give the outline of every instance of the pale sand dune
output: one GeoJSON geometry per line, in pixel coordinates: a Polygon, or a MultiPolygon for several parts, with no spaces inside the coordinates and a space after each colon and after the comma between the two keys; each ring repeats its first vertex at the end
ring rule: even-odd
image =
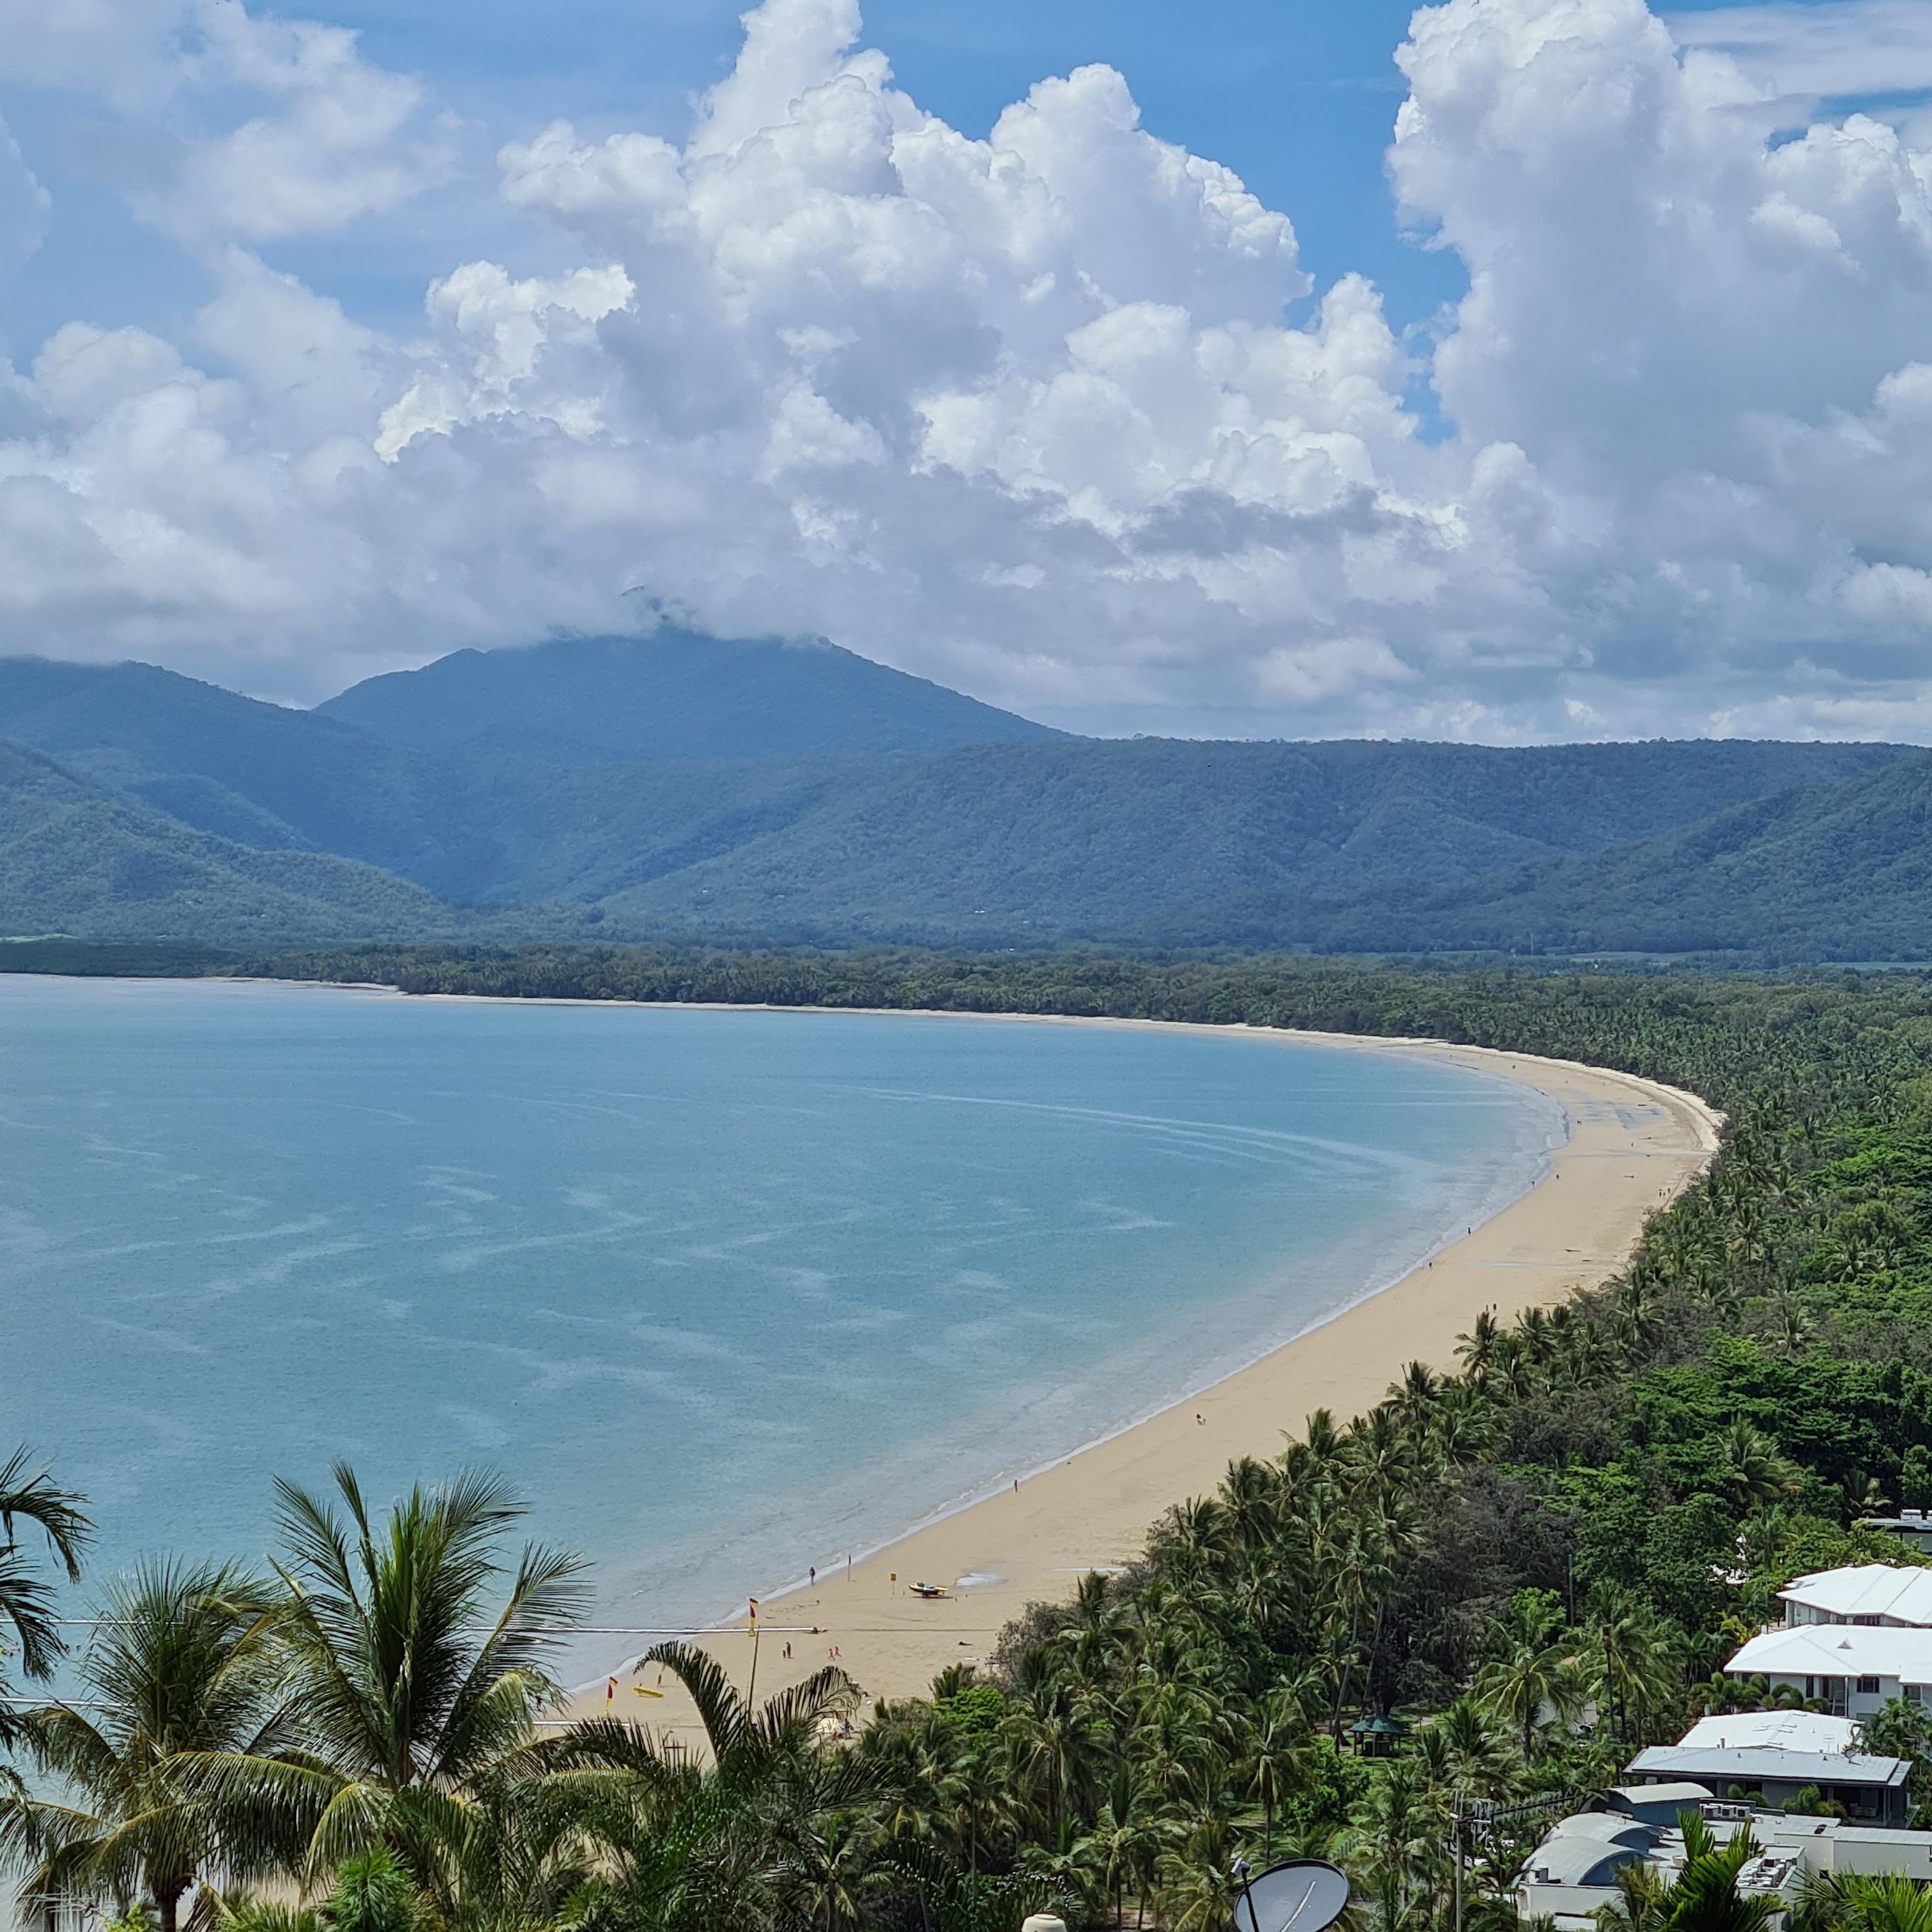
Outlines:
{"type": "MultiPolygon", "coordinates": [[[[1699,1173],[1716,1148],[1720,1118],[1694,1096],[1628,1076],[1529,1056],[1418,1041],[1366,1041],[1352,1036],[1257,1031],[1257,1040],[1324,1041],[1348,1050],[1419,1054],[1516,1080],[1553,1097],[1568,1114],[1570,1136],[1538,1185],[1420,1269],[1208,1390],[1006,1491],[917,1530],[871,1556],[762,1606],[755,1688],[760,1699],[827,1662],[830,1652],[873,1700],[921,1693],[946,1664],[986,1658],[1003,1626],[1032,1600],[1066,1596],[1084,1570],[1131,1562],[1151,1523],[1172,1502],[1212,1490],[1233,1457],[1273,1455],[1313,1409],[1326,1406],[1344,1420],[1373,1405],[1412,1359],[1453,1366],[1456,1339],[1486,1306],[1506,1317],[1531,1304],[1550,1305],[1616,1271],[1652,1214],[1699,1173]],[[914,1580],[946,1586],[944,1600],[922,1601],[906,1588],[914,1580]]],[[[596,1691],[572,1700],[572,1712],[614,1712],[686,1733],[695,1716],[668,1682],[663,1699],[638,1697],[622,1679],[612,1702],[596,1691]]],[[[742,1688],[752,1666],[753,1642],[742,1622],[704,1639],[742,1688]]],[[[1004,1024],[1154,1025],[1164,1023],[988,1017],[1004,1024]]]]}

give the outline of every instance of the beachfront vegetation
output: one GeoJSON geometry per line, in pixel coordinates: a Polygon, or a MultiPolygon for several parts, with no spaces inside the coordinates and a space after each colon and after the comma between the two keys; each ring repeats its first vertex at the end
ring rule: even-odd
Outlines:
{"type": "MultiPolygon", "coordinates": [[[[1350,1870],[1362,1932],[1416,1932],[1449,1918],[1457,1815],[1501,1802],[1513,1815],[1462,1830],[1466,1923],[1498,1926],[1543,1816],[1699,1713],[1766,1694],[1715,1673],[1793,1574],[1846,1561],[1912,1559],[1857,1520],[1880,1503],[1932,1504],[1932,994],[1918,979],[1785,982],[1038,963],[694,962],[602,991],[1090,1012],[1433,1034],[1619,1066],[1700,1090],[1730,1117],[1723,1152],[1705,1179],[1654,1219],[1628,1268],[1562,1308],[1472,1323],[1454,1365],[1412,1365],[1367,1415],[1281,1418],[1292,1440],[1232,1465],[1214,1494],[1177,1502],[1126,1574],[1086,1577],[1066,1601],[1034,1606],[982,1671],[950,1670],[925,1697],[874,1708],[846,1738],[858,1691],[834,1668],[752,1710],[698,1652],[652,1653],[695,1696],[711,1749],[688,1756],[638,1724],[538,1723],[578,1576],[562,1557],[504,1552],[513,1511],[493,1486],[466,1480],[373,1517],[344,1475],[334,1504],[284,1491],[282,1551],[260,1577],[184,1564],[111,1586],[72,1700],[23,1713],[13,1755],[25,1783],[0,1806],[0,1843],[37,1885],[82,1885],[108,1909],[155,1907],[189,1870],[212,1924],[242,1932],[1012,1931],[1026,1909],[1049,1904],[1076,1922],[1230,1932],[1232,1860],[1310,1852],[1350,1870]]],[[[1717,1858],[1668,1896],[1628,1898],[1631,1927],[1742,1925],[1717,1858]]],[[[586,980],[479,959],[423,967],[437,984],[484,992],[591,990],[586,980]]],[[[1864,1925],[1906,1904],[1853,1891],[1807,1901],[1812,1927],[1864,1925]]],[[[1921,1713],[1874,1720],[1887,1744],[1921,1760],[1916,1790],[1932,1784],[1932,1742],[1921,1713]]]]}

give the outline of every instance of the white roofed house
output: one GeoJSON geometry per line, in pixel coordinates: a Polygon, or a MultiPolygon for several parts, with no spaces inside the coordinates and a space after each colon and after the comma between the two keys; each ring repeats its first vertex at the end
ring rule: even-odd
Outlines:
{"type": "Polygon", "coordinates": [[[1842,1568],[1800,1576],[1779,1592],[1787,1626],[1840,1624],[1856,1627],[1932,1628],[1932,1568],[1876,1563],[1842,1568]]]}
{"type": "Polygon", "coordinates": [[[1932,1630],[1909,1625],[1813,1622],[1773,1628],[1745,1643],[1723,1667],[1726,1675],[1745,1678],[1762,1676],[1773,1689],[1790,1688],[1807,1701],[1818,1700],[1832,1715],[1856,1719],[1874,1714],[1892,1698],[1932,1706],[1932,1630]]]}

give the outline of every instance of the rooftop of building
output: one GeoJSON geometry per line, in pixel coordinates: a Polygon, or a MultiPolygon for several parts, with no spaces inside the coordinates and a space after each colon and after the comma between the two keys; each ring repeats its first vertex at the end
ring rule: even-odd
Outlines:
{"type": "Polygon", "coordinates": [[[1694,1780],[1720,1792],[1732,1784],[1760,1784],[1768,1779],[1780,1784],[1876,1786],[1884,1790],[1904,1784],[1911,1768],[1906,1761],[1881,1756],[1822,1753],[1762,1747],[1694,1748],[1681,1744],[1650,1747],[1639,1753],[1628,1767],[1629,1775],[1666,1776],[1676,1780],[1694,1780]]]}
{"type": "Polygon", "coordinates": [[[1874,1563],[1838,1568],[1797,1577],[1778,1594],[1786,1601],[1832,1617],[1886,1616],[1906,1624],[1932,1628],[1932,1568],[1874,1563]]]}
{"type": "Polygon", "coordinates": [[[1723,1667],[1728,1674],[1794,1678],[1875,1676],[1919,1684],[1932,1684],[1932,1629],[1910,1627],[1814,1624],[1773,1628],[1746,1642],[1723,1667]]]}
{"type": "MultiPolygon", "coordinates": [[[[1603,1808],[1564,1817],[1552,1826],[1526,1863],[1523,1884],[1612,1888],[1617,1867],[1641,1858],[1670,1879],[1682,1869],[1686,1857],[1683,1834],[1678,1823],[1632,1816],[1630,1806],[1653,1808],[1666,1796],[1666,1787],[1613,1788],[1600,1802],[1603,1808]]],[[[1932,1846],[1932,1835],[1897,1828],[1846,1823],[1833,1818],[1782,1814],[1716,1801],[1694,1784],[1672,1788],[1699,1796],[1682,1808],[1700,1809],[1720,1844],[1748,1830],[1761,1849],[1740,1875],[1739,1891],[1790,1894],[1795,1873],[1801,1864],[1814,1864],[1828,1841],[1904,1861],[1904,1868],[1924,1865],[1932,1846]]]]}
{"type": "Polygon", "coordinates": [[[1852,1750],[1857,1726],[1852,1719],[1801,1709],[1780,1709],[1714,1714],[1696,1720],[1678,1742],[1680,1748],[1694,1749],[1765,1749],[1842,1755],[1852,1750]]]}

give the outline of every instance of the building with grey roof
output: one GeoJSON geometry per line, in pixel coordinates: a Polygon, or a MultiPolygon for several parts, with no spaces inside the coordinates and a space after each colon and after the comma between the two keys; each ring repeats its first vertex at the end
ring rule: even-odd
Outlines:
{"type": "Polygon", "coordinates": [[[1932,1554],[1932,1516],[1923,1509],[1901,1509],[1895,1514],[1874,1516],[1859,1520],[1859,1526],[1891,1534],[1904,1546],[1922,1553],[1932,1554]]]}
{"type": "MultiPolygon", "coordinates": [[[[1550,1917],[1562,1932],[1594,1932],[1596,1912],[1618,1900],[1616,1874],[1638,1861],[1651,1865],[1667,1883],[1684,1868],[1685,1850],[1681,1823],[1654,1818],[1664,1795],[1662,1787],[1624,1786],[1609,1792],[1598,1808],[1558,1820],[1531,1856],[1518,1882],[1515,1903],[1520,1920],[1550,1917]]],[[[1761,1850],[1739,1873],[1738,1888],[1743,1894],[1776,1897],[1786,1908],[1796,1904],[1810,1874],[1903,1874],[1922,1883],[1932,1882],[1932,1834],[1846,1823],[1834,1819],[1787,1816],[1719,1802],[1704,1791],[1676,1809],[1698,1809],[1720,1844],[1748,1829],[1761,1850]]],[[[1699,1790],[1678,1784],[1672,1796],[1699,1790]]]]}
{"type": "Polygon", "coordinates": [[[1686,1782],[1703,1786],[1720,1799],[1744,1802],[1774,1811],[1808,1790],[1842,1807],[1850,1820],[1901,1828],[1909,1822],[1910,1810],[1906,1787],[1910,1766],[1906,1761],[1881,1756],[1801,1750],[1745,1745],[1697,1747],[1681,1744],[1648,1748],[1632,1760],[1625,1775],[1631,1786],[1679,1787],[1686,1782]]]}

